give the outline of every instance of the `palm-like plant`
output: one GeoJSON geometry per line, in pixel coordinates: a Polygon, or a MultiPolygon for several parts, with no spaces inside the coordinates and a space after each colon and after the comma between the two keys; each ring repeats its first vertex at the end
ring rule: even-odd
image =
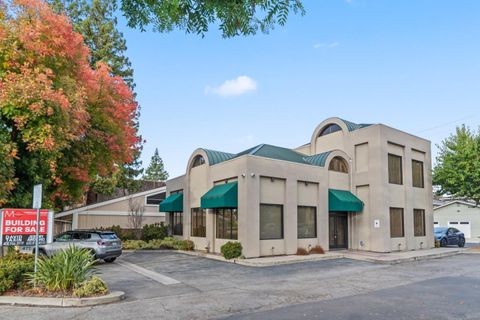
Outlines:
{"type": "Polygon", "coordinates": [[[48,258],[38,260],[37,271],[36,273],[30,274],[30,281],[36,286],[42,287],[50,291],[62,291],[71,290],[79,286],[84,281],[90,278],[93,273],[93,266],[95,262],[88,249],[84,249],[73,246],[71,246],[48,258]]]}

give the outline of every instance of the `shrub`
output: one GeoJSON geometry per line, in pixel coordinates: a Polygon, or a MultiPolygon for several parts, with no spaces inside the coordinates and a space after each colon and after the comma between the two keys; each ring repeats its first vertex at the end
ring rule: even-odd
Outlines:
{"type": "MultiPolygon", "coordinates": [[[[194,249],[194,242],[190,240],[180,240],[178,244],[177,245],[176,249],[180,250],[189,251],[193,251],[194,249]]],[[[241,249],[240,250],[241,252],[241,249]]]]}
{"type": "Polygon", "coordinates": [[[34,256],[29,254],[22,254],[10,253],[0,260],[0,295],[11,289],[24,288],[27,284],[27,280],[26,274],[34,271],[34,256]]]}
{"type": "Polygon", "coordinates": [[[297,248],[296,256],[297,255],[305,256],[310,254],[309,253],[306,249],[302,248],[297,248]]]}
{"type": "Polygon", "coordinates": [[[125,240],[127,241],[122,241],[122,248],[125,250],[138,250],[142,249],[146,246],[146,242],[142,240],[125,240]]]}
{"type": "Polygon", "coordinates": [[[225,259],[231,259],[239,257],[242,255],[242,246],[240,242],[232,242],[230,241],[221,246],[221,252],[225,259]]]}
{"type": "Polygon", "coordinates": [[[102,227],[98,228],[98,230],[105,231],[111,231],[115,233],[122,241],[131,240],[135,240],[136,238],[136,234],[135,230],[131,229],[123,229],[118,225],[112,225],[111,227],[107,228],[102,227]]]}
{"type": "Polygon", "coordinates": [[[156,239],[164,239],[168,234],[168,228],[164,225],[163,221],[162,223],[157,223],[144,225],[143,228],[142,236],[142,240],[147,241],[153,240],[156,239]]]}
{"type": "Polygon", "coordinates": [[[162,240],[156,239],[148,241],[138,240],[129,240],[122,242],[122,246],[124,250],[148,250],[169,249],[173,249],[190,251],[194,249],[194,243],[190,240],[180,240],[170,237],[168,237],[162,240]]]}
{"type": "Polygon", "coordinates": [[[309,253],[312,254],[324,254],[325,252],[323,248],[319,245],[317,245],[312,248],[311,248],[309,253]]]}
{"type": "Polygon", "coordinates": [[[440,248],[440,241],[435,239],[435,248],[440,248]]]}
{"type": "Polygon", "coordinates": [[[108,293],[108,288],[106,284],[103,280],[98,277],[94,276],[91,277],[91,278],[81,283],[78,287],[73,290],[73,295],[77,297],[87,297],[99,295],[103,295],[108,293]]]}
{"type": "Polygon", "coordinates": [[[70,247],[57,253],[51,257],[38,260],[37,271],[35,274],[30,274],[31,283],[44,288],[50,291],[67,291],[79,286],[83,282],[91,277],[93,270],[94,261],[89,250],[80,248],[71,245],[70,247]]]}

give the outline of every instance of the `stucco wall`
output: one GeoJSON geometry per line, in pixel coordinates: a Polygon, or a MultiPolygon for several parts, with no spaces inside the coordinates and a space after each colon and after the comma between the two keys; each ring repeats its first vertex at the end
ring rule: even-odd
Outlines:
{"type": "MultiPolygon", "coordinates": [[[[327,251],[329,247],[328,232],[328,188],[348,190],[357,195],[366,204],[362,213],[349,213],[349,248],[385,252],[433,247],[433,215],[431,187],[431,159],[430,142],[401,131],[382,125],[373,125],[350,132],[339,119],[328,119],[315,129],[311,143],[296,149],[307,154],[333,150],[327,159],[325,168],[316,166],[246,155],[213,165],[206,164],[195,168],[190,168],[190,163],[197,154],[207,157],[202,149],[196,150],[190,158],[186,176],[181,182],[171,183],[167,182],[168,189],[184,184],[184,238],[190,238],[190,208],[200,206],[200,197],[208,191],[216,182],[230,178],[238,179],[238,195],[239,235],[238,240],[243,244],[245,257],[278,254],[294,254],[298,247],[319,244],[327,251]],[[260,240],[260,203],[282,204],[284,212],[284,240],[260,240]],[[308,240],[297,239],[297,206],[302,203],[316,201],[317,207],[317,238],[308,240]],[[403,185],[393,185],[388,183],[388,152],[402,155],[403,171],[403,185]],[[405,238],[390,238],[390,207],[400,207],[404,209],[404,224],[405,238]],[[413,237],[413,209],[425,209],[426,237],[413,237]],[[424,188],[412,188],[412,158],[424,162],[424,188]],[[348,162],[349,174],[327,171],[328,163],[335,156],[341,156],[348,162]],[[342,131],[321,137],[316,137],[321,127],[333,121],[342,126],[342,131]],[[309,181],[307,189],[304,181],[309,181]]],[[[215,239],[215,218],[213,211],[207,210],[207,234],[205,238],[192,238],[199,249],[209,245],[210,250],[218,252],[223,240],[215,239]]]]}

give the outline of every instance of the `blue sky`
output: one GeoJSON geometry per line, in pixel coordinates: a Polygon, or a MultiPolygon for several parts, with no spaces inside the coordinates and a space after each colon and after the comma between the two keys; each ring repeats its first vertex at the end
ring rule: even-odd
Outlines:
{"type": "Polygon", "coordinates": [[[477,129],[480,119],[480,1],[426,0],[411,1],[373,0],[304,0],[307,13],[303,16],[291,16],[285,27],[278,27],[267,35],[223,39],[215,27],[203,38],[180,31],[164,34],[128,29],[120,18],[120,28],[127,39],[128,53],[135,71],[136,90],[141,108],[141,134],[147,140],[142,156],[145,167],[157,147],[171,177],[183,174],[189,157],[194,149],[202,147],[235,153],[262,142],[287,147],[294,147],[307,143],[316,126],[327,117],[336,116],[358,123],[382,123],[431,140],[433,147],[463,123],[477,129]]]}

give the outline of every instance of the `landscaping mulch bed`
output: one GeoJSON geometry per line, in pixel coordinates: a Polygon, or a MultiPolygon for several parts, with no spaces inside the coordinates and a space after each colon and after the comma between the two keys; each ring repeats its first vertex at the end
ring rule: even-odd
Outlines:
{"type": "MultiPolygon", "coordinates": [[[[52,298],[79,298],[73,295],[73,291],[58,291],[52,292],[42,288],[30,288],[26,289],[18,289],[10,290],[4,293],[3,296],[14,296],[29,297],[52,298]]],[[[90,297],[97,297],[109,294],[109,291],[105,294],[100,294],[89,296],[90,297]]]]}

